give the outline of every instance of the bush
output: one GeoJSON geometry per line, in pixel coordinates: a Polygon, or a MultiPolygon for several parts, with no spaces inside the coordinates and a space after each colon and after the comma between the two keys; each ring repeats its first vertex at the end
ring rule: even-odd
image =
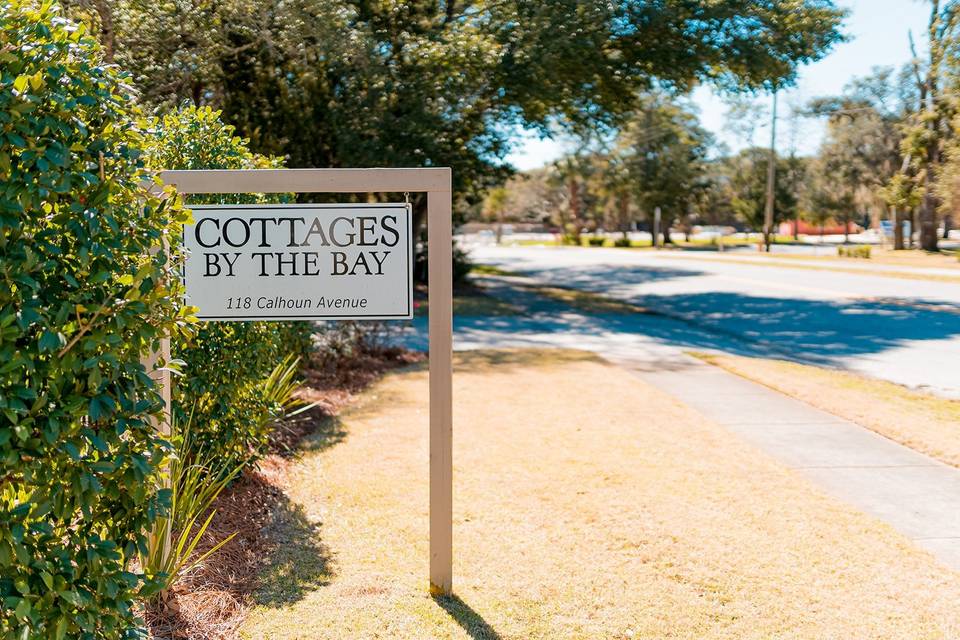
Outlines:
{"type": "Polygon", "coordinates": [[[614,246],[622,248],[628,248],[632,246],[631,240],[626,237],[621,237],[614,240],[614,246]]]}
{"type": "MultiPolygon", "coordinates": [[[[185,362],[185,375],[176,379],[174,398],[178,418],[182,420],[192,414],[194,436],[225,457],[227,467],[257,459],[268,445],[272,421],[267,418],[274,409],[261,392],[261,385],[277,364],[289,355],[302,356],[311,349],[311,324],[307,322],[209,322],[201,324],[193,339],[175,345],[174,354],[185,362]]],[[[222,122],[219,112],[206,107],[186,106],[158,120],[149,151],[149,161],[153,169],[248,169],[281,167],[283,160],[251,153],[245,140],[236,136],[234,128],[222,122]]],[[[263,203],[290,200],[287,195],[231,194],[188,196],[187,204],[263,203]]]]}
{"type": "Polygon", "coordinates": [[[853,246],[842,246],[838,247],[838,256],[842,257],[870,259],[871,257],[871,246],[867,245],[855,245],[853,246]]]}
{"type": "Polygon", "coordinates": [[[171,497],[169,510],[159,518],[156,527],[157,535],[151,536],[146,552],[140,555],[140,564],[149,574],[158,576],[158,590],[153,596],[154,601],[163,601],[168,597],[171,586],[230,541],[236,534],[231,534],[204,551],[194,553],[217,511],[213,506],[218,496],[241,471],[241,466],[227,467],[216,451],[210,451],[193,441],[189,421],[181,427],[175,418],[171,426],[171,438],[176,444],[176,455],[172,456],[169,463],[168,475],[171,497]]]}
{"type": "Polygon", "coordinates": [[[452,250],[452,271],[453,269],[452,278],[454,284],[461,283],[465,280],[473,268],[473,264],[470,260],[467,252],[461,248],[455,243],[452,250]]]}
{"type": "Polygon", "coordinates": [[[154,582],[129,570],[127,561],[146,546],[146,534],[170,497],[154,491],[157,467],[167,449],[150,421],[160,415],[162,401],[140,360],[162,337],[187,326],[177,269],[158,248],[168,237],[177,237],[188,215],[173,202],[163,203],[140,188],[144,176],[139,157],[145,136],[118,72],[101,65],[96,43],[49,4],[17,0],[1,4],[0,96],[0,308],[0,638],[131,638],[139,635],[133,600],[152,588],[154,582]]]}
{"type": "Polygon", "coordinates": [[[606,237],[589,237],[588,242],[589,246],[596,247],[601,247],[605,245],[606,241],[606,237]]]}
{"type": "MultiPolygon", "coordinates": [[[[474,266],[469,258],[469,254],[454,242],[452,249],[452,278],[454,285],[464,282],[474,266]]],[[[413,269],[414,280],[419,283],[428,283],[428,273],[429,269],[428,256],[428,245],[426,241],[417,243],[413,269]]]]}

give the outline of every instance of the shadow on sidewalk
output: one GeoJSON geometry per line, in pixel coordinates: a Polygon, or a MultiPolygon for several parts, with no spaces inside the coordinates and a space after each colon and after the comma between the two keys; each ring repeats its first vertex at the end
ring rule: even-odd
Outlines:
{"type": "MultiPolygon", "coordinates": [[[[456,340],[469,341],[484,349],[508,346],[575,347],[607,340],[618,349],[630,344],[622,339],[634,335],[686,350],[717,350],[739,355],[773,357],[811,364],[842,367],[848,357],[875,354],[918,342],[943,340],[960,336],[960,313],[954,308],[935,301],[888,299],[821,300],[757,296],[726,292],[703,292],[686,294],[633,296],[624,300],[638,306],[638,312],[614,314],[586,313],[568,304],[540,296],[536,312],[517,316],[454,318],[456,340]]],[[[512,303],[510,286],[492,290],[512,303]]]]}
{"type": "MultiPolygon", "coordinates": [[[[711,333],[737,338],[741,343],[725,350],[744,355],[768,355],[772,349],[777,356],[792,360],[842,364],[844,357],[878,353],[899,347],[908,342],[948,339],[960,335],[960,315],[942,309],[932,302],[917,300],[818,300],[753,296],[724,292],[712,292],[683,295],[645,296],[638,300],[655,311],[711,333]]],[[[679,341],[682,346],[698,348],[708,341],[700,337],[683,336],[679,341]]]]}

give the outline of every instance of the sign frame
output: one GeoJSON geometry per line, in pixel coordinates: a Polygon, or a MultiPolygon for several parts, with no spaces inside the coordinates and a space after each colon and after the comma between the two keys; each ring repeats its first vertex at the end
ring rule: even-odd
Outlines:
{"type": "MultiPolygon", "coordinates": [[[[174,187],[180,194],[295,193],[426,193],[428,244],[429,420],[429,587],[431,594],[449,596],[452,592],[452,285],[452,170],[448,167],[420,168],[292,169],[213,170],[165,170],[157,174],[163,183],[174,187]]],[[[171,378],[168,370],[158,369],[152,373],[160,384],[169,417],[171,378]]],[[[169,361],[169,340],[164,340],[160,353],[153,355],[169,361]]],[[[169,424],[159,426],[162,432],[169,433],[169,424]]]]}

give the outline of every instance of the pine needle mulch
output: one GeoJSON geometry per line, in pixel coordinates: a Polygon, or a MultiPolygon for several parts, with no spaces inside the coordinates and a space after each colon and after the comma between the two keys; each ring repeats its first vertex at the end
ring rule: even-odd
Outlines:
{"type": "Polygon", "coordinates": [[[284,544],[272,531],[286,525],[292,505],[282,489],[287,471],[295,465],[301,440],[308,435],[327,431],[337,413],[352,402],[360,392],[382,376],[385,371],[422,361],[423,354],[392,348],[361,348],[338,358],[309,364],[304,373],[305,383],[299,394],[302,399],[317,406],[294,421],[279,426],[272,439],[272,453],[261,460],[257,469],[247,471],[221,495],[215,503],[216,515],[198,549],[199,554],[232,534],[237,534],[201,566],[176,584],[167,602],[148,607],[144,613],[152,640],[229,640],[237,637],[237,631],[252,603],[252,594],[258,586],[257,573],[275,557],[284,544]]]}
{"type": "Polygon", "coordinates": [[[886,525],[818,492],[812,485],[685,406],[614,367],[577,351],[483,351],[460,355],[454,382],[455,539],[454,598],[427,596],[428,443],[426,371],[391,373],[340,415],[335,427],[305,440],[303,458],[285,475],[289,517],[272,531],[282,546],[260,575],[252,612],[239,631],[247,639],[459,638],[486,639],[661,638],[757,639],[766,638],[960,638],[960,578],[886,525]]]}

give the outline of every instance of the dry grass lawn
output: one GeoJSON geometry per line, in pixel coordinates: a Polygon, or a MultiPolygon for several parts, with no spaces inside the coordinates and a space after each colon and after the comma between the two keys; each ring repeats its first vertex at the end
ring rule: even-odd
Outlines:
{"type": "Polygon", "coordinates": [[[960,468],[960,402],[917,391],[886,381],[869,378],[855,373],[777,360],[708,354],[694,354],[718,366],[871,429],[893,440],[960,468]]]}
{"type": "MultiPolygon", "coordinates": [[[[465,284],[454,290],[453,301],[453,311],[456,316],[494,316],[515,315],[521,313],[521,310],[486,293],[482,287],[478,287],[471,284],[465,284]]],[[[414,304],[414,315],[427,317],[429,312],[429,301],[424,290],[423,296],[416,296],[414,304]]]]}
{"type": "Polygon", "coordinates": [[[712,260],[742,264],[822,271],[832,271],[857,275],[872,275],[902,279],[953,283],[960,282],[960,261],[951,253],[928,253],[915,250],[895,251],[873,248],[871,259],[849,258],[841,258],[835,255],[821,256],[802,254],[774,253],[757,252],[748,258],[740,254],[716,254],[708,255],[679,252],[663,252],[659,255],[678,259],[695,258],[701,260],[712,260]],[[901,270],[897,270],[891,267],[915,267],[944,268],[958,271],[956,275],[919,273],[901,270]],[[838,261],[851,263],[849,268],[835,264],[838,261]]]}
{"type": "Polygon", "coordinates": [[[541,296],[561,302],[579,311],[589,314],[621,314],[642,313],[646,311],[643,307],[614,299],[595,293],[571,288],[551,286],[531,283],[524,281],[517,285],[534,292],[541,296]]]}
{"type": "Polygon", "coordinates": [[[247,638],[531,639],[674,638],[708,639],[827,638],[960,638],[960,575],[947,570],[887,526],[821,494],[798,475],[783,468],[700,415],[618,369],[581,352],[557,351],[474,352],[459,357],[455,384],[455,599],[432,599],[427,592],[427,456],[426,371],[392,373],[326,431],[311,440],[286,492],[296,506],[275,524],[275,533],[289,540],[288,552],[264,575],[257,606],[241,632],[247,638]]]}
{"type": "MultiPolygon", "coordinates": [[[[944,268],[957,270],[960,276],[960,262],[955,251],[929,252],[918,250],[894,250],[872,246],[870,259],[848,259],[858,262],[881,265],[915,267],[944,268]]],[[[808,256],[800,254],[762,254],[795,259],[828,260],[835,260],[838,256],[808,256]]]]}

